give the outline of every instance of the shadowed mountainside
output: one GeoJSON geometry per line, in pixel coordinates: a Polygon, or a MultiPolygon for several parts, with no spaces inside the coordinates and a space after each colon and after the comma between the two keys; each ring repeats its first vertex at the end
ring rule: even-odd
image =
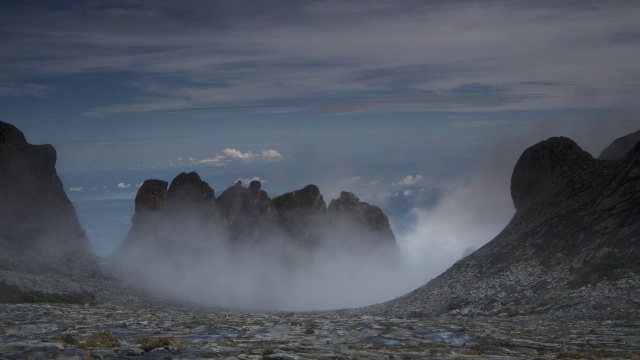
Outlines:
{"type": "Polygon", "coordinates": [[[457,263],[445,272],[422,287],[402,297],[370,309],[387,315],[492,314],[512,315],[557,310],[586,314],[595,311],[611,312],[617,316],[638,316],[640,288],[640,142],[624,156],[606,161],[595,159],[568,138],[556,137],[541,142],[529,148],[521,155],[512,173],[511,192],[517,212],[504,230],[485,246],[457,263]]]}
{"type": "Polygon", "coordinates": [[[90,244],[79,222],[74,208],[63,189],[62,183],[56,172],[56,152],[52,145],[33,145],[28,143],[23,133],[11,124],[0,121],[0,301],[17,302],[21,301],[32,302],[52,301],[57,302],[83,302],[92,297],[81,287],[68,279],[75,277],[100,275],[101,271],[98,258],[90,252],[90,244]]]}
{"type": "Polygon", "coordinates": [[[21,131],[11,124],[0,122],[0,184],[0,238],[9,251],[23,252],[33,250],[41,246],[47,247],[49,251],[89,250],[89,243],[78,221],[74,208],[63,189],[63,185],[55,170],[56,152],[52,145],[30,145],[21,131]]]}

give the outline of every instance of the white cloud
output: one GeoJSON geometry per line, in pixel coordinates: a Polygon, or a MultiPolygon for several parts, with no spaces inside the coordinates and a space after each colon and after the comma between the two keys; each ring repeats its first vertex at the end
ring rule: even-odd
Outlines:
{"type": "Polygon", "coordinates": [[[420,175],[416,175],[415,177],[412,175],[407,175],[405,178],[399,181],[391,183],[393,184],[391,185],[398,186],[411,186],[419,183],[423,181],[425,179],[420,175]]]}
{"type": "Polygon", "coordinates": [[[260,177],[255,176],[251,178],[239,178],[235,181],[242,181],[242,183],[246,185],[251,183],[253,181],[258,181],[264,184],[268,181],[265,180],[260,178],[260,177]]]}
{"type": "Polygon", "coordinates": [[[263,161],[265,162],[278,161],[283,159],[283,157],[278,151],[271,149],[262,150],[262,152],[258,154],[254,153],[250,151],[244,153],[236,149],[227,148],[222,150],[222,155],[216,153],[216,158],[219,158],[223,160],[228,159],[240,160],[245,161],[263,161]]]}
{"type": "Polygon", "coordinates": [[[244,163],[255,162],[275,162],[283,160],[284,156],[276,150],[270,149],[263,150],[259,153],[255,153],[251,151],[243,152],[239,150],[231,148],[226,148],[219,152],[217,151],[213,157],[200,159],[193,157],[185,158],[179,157],[175,160],[171,160],[164,162],[157,162],[155,167],[162,168],[184,166],[224,166],[235,161],[239,161],[244,163]]]}
{"type": "Polygon", "coordinates": [[[83,190],[83,187],[70,187],[69,190],[71,192],[79,192],[83,190]]]}
{"type": "Polygon", "coordinates": [[[131,184],[126,184],[122,182],[121,182],[119,183],[118,183],[116,187],[119,189],[126,189],[131,187],[131,184]]]}
{"type": "Polygon", "coordinates": [[[225,163],[226,157],[222,155],[216,154],[217,155],[212,158],[204,158],[206,159],[195,160],[195,163],[203,165],[223,166],[227,163],[225,163]]]}
{"type": "Polygon", "coordinates": [[[135,185],[136,188],[140,188],[143,184],[144,183],[140,183],[135,185]]]}

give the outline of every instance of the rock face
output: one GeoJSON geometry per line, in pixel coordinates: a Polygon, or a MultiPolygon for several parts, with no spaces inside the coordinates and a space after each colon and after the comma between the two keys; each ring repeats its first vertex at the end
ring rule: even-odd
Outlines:
{"type": "Polygon", "coordinates": [[[387,217],[380,208],[371,205],[365,202],[361,202],[358,197],[352,193],[343,191],[340,195],[339,199],[333,200],[330,203],[327,211],[334,221],[345,218],[352,222],[362,229],[368,232],[367,240],[379,244],[395,244],[396,240],[391,228],[387,217]]]}
{"type": "Polygon", "coordinates": [[[104,278],[100,260],[90,252],[90,244],[77,218],[74,207],[64,192],[62,183],[56,172],[56,152],[52,145],[30,145],[21,131],[11,124],[0,122],[0,302],[64,302],[85,303],[94,299],[93,288],[80,285],[78,279],[92,279],[104,278]]]}
{"type": "Polygon", "coordinates": [[[177,175],[167,190],[167,182],[160,180],[146,180],[136,195],[136,212],[133,218],[131,231],[123,245],[123,249],[142,238],[157,245],[161,242],[175,243],[186,233],[196,233],[201,237],[212,237],[218,240],[225,238],[230,244],[245,243],[265,243],[274,239],[280,242],[284,239],[290,244],[306,249],[322,246],[329,239],[339,239],[345,247],[363,250],[368,248],[381,249],[392,252],[394,259],[399,253],[396,241],[386,216],[379,208],[360,201],[354,194],[343,192],[339,199],[332,201],[328,210],[318,187],[313,185],[279,196],[272,200],[263,189],[259,181],[252,181],[246,189],[240,180],[215,198],[214,191],[195,173],[177,175]]]}
{"type": "Polygon", "coordinates": [[[618,161],[596,160],[583,151],[571,140],[564,138],[551,138],[527,149],[516,164],[512,177],[512,195],[517,211],[513,219],[499,235],[483,247],[457,263],[441,275],[415,291],[375,309],[386,314],[423,315],[448,314],[524,314],[543,310],[581,311],[585,313],[614,309],[619,317],[638,308],[637,297],[640,292],[640,183],[640,143],[618,161]]]}
{"type": "Polygon", "coordinates": [[[193,172],[187,174],[183,172],[174,178],[167,192],[167,205],[170,211],[177,213],[181,213],[190,212],[198,214],[208,214],[215,203],[215,198],[214,191],[206,182],[202,181],[197,173],[193,172]]]}
{"type": "Polygon", "coordinates": [[[326,205],[318,187],[314,185],[308,185],[302,189],[284,194],[273,199],[273,203],[278,214],[280,223],[282,227],[287,233],[305,243],[310,244],[316,243],[319,237],[318,230],[326,211],[326,205]]]}
{"type": "Polygon", "coordinates": [[[598,158],[598,159],[603,160],[618,160],[624,157],[640,140],[640,130],[638,131],[619,138],[602,151],[598,158]]]}
{"type": "Polygon", "coordinates": [[[64,192],[62,183],[56,172],[56,152],[52,145],[30,145],[21,131],[11,124],[0,122],[0,237],[3,253],[22,253],[46,247],[48,255],[62,254],[72,251],[89,251],[90,246],[76,216],[75,209],[64,192]]]}

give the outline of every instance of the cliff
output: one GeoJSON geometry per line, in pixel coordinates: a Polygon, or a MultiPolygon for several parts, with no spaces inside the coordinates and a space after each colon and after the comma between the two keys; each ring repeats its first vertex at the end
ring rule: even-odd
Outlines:
{"type": "Polygon", "coordinates": [[[504,230],[485,246],[457,263],[441,275],[411,293],[385,304],[373,308],[377,313],[407,315],[472,314],[514,315],[548,311],[562,310],[564,315],[586,315],[611,311],[619,316],[638,316],[640,285],[640,170],[640,144],[636,144],[627,154],[617,160],[606,161],[595,159],[568,138],[550,138],[529,148],[522,154],[513,171],[511,188],[516,214],[504,230]]]}

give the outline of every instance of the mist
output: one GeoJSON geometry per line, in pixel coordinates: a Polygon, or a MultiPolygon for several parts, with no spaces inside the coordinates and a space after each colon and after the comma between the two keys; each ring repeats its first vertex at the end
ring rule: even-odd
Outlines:
{"type": "Polygon", "coordinates": [[[640,121],[634,115],[622,112],[604,114],[597,118],[569,121],[552,118],[539,119],[523,132],[493,144],[482,159],[467,177],[445,181],[437,185],[441,190],[441,195],[436,206],[431,208],[412,208],[413,226],[407,231],[397,235],[405,266],[405,273],[403,280],[411,290],[423,285],[440,274],[471,251],[478,249],[494,238],[508,223],[516,212],[510,195],[510,182],[513,169],[522,152],[527,148],[550,137],[559,136],[569,137],[585,150],[597,158],[601,151],[616,139],[640,129],[640,121]]]}
{"type": "Polygon", "coordinates": [[[510,193],[511,173],[521,153],[529,146],[553,136],[568,136],[596,157],[601,150],[617,138],[640,128],[640,122],[633,120],[606,121],[560,122],[549,119],[534,123],[527,131],[495,143],[466,177],[439,182],[440,195],[436,206],[412,209],[409,215],[412,219],[411,226],[396,234],[401,260],[391,265],[385,251],[364,251],[360,248],[345,249],[345,243],[368,243],[360,229],[349,223],[322,233],[322,245],[311,250],[296,245],[285,233],[263,227],[252,242],[236,244],[228,241],[228,234],[212,231],[212,227],[182,226],[177,230],[170,225],[158,231],[165,234],[165,240],[151,239],[138,242],[115,259],[116,268],[125,281],[157,295],[207,305],[243,309],[302,311],[361,307],[390,300],[422,286],[474,250],[479,249],[497,235],[507,224],[515,213],[510,193]]]}
{"type": "Polygon", "coordinates": [[[393,258],[394,253],[384,249],[356,245],[366,243],[367,239],[359,239],[363,233],[357,226],[347,221],[343,221],[333,229],[321,229],[324,234],[319,246],[315,246],[311,249],[297,244],[285,234],[272,229],[263,228],[255,241],[235,243],[229,240],[229,234],[214,230],[222,228],[218,223],[206,227],[193,223],[178,230],[172,225],[162,226],[160,232],[166,235],[162,238],[133,238],[125,249],[117,252],[111,259],[118,275],[132,286],[138,287],[157,295],[204,305],[238,309],[273,310],[320,310],[356,307],[377,303],[389,299],[389,294],[399,293],[404,271],[400,262],[393,258]]]}

